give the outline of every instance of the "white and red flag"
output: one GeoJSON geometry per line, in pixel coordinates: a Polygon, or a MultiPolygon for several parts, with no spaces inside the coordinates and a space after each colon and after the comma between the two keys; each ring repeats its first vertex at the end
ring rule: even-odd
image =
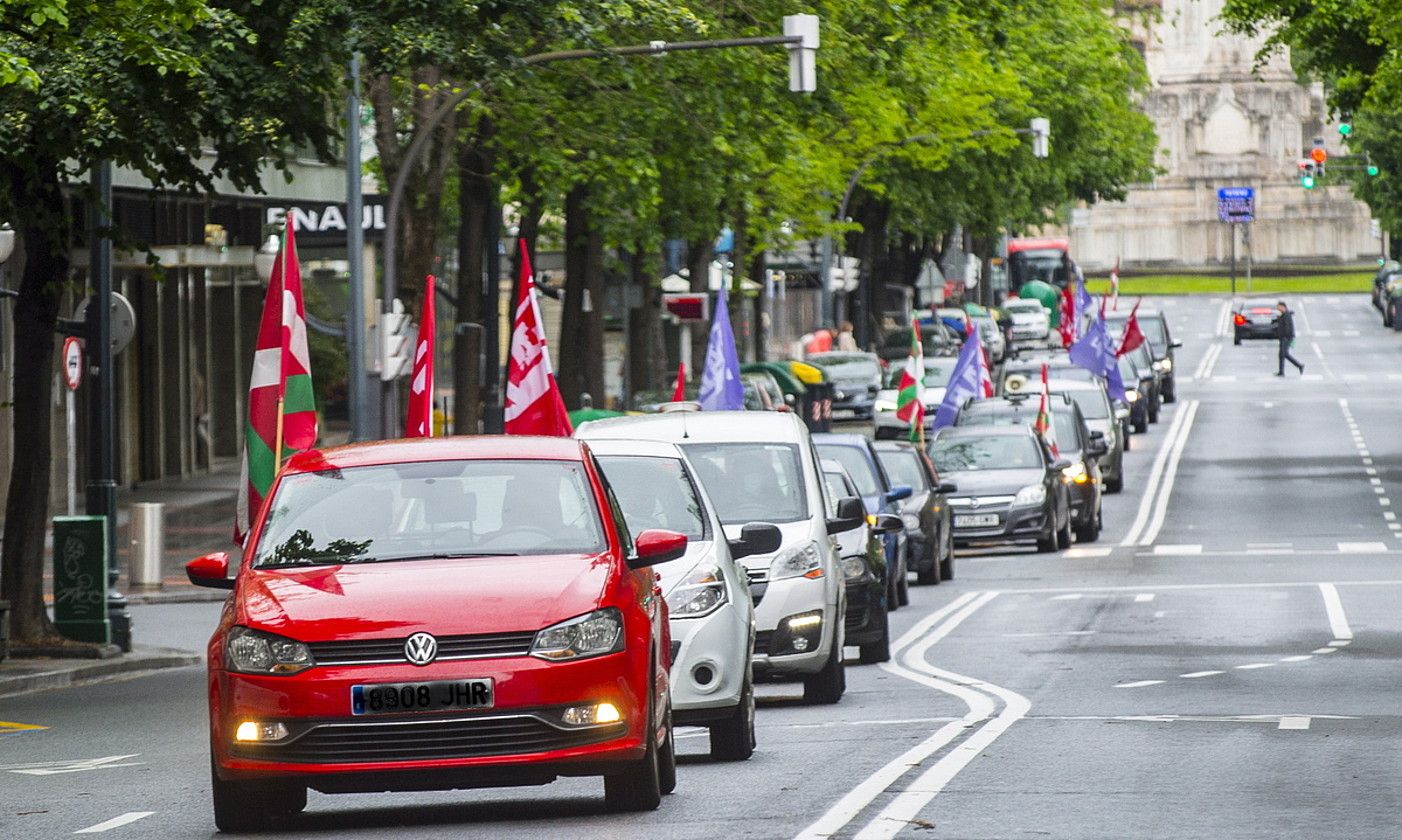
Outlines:
{"type": "Polygon", "coordinates": [[[910,437],[912,441],[922,440],[924,435],[924,418],[923,385],[924,375],[923,348],[918,321],[912,319],[912,342],[898,385],[896,417],[901,420],[910,424],[910,437]]]}
{"type": "Polygon", "coordinates": [[[235,541],[241,544],[249,531],[252,518],[257,515],[285,457],[314,447],[317,437],[317,417],[310,368],[305,311],[293,216],[289,213],[282,242],[275,261],[264,302],[249,389],[241,483],[236,506],[235,541]]]}
{"type": "Polygon", "coordinates": [[[1146,339],[1137,319],[1137,310],[1141,300],[1136,302],[1127,320],[1126,325],[1120,345],[1116,352],[1116,356],[1120,357],[1136,349],[1144,343],[1146,339]]]}
{"type": "Polygon", "coordinates": [[[415,347],[405,430],[405,437],[433,437],[433,405],[435,385],[435,347],[436,329],[435,312],[436,282],[433,275],[428,275],[421,309],[417,340],[415,347]]]}
{"type": "Polygon", "coordinates": [[[504,431],[510,435],[570,436],[573,432],[550,362],[546,338],[535,291],[535,284],[525,240],[519,241],[521,259],[520,293],[516,304],[507,373],[504,431]]]}

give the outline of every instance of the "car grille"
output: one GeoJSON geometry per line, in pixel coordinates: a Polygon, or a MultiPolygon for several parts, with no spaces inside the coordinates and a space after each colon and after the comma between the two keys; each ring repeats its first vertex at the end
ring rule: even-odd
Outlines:
{"type": "Polygon", "coordinates": [[[624,723],[578,730],[555,726],[534,715],[497,715],[449,719],[322,723],[314,725],[302,735],[284,744],[235,745],[232,750],[241,757],[280,762],[316,764],[366,762],[381,762],[465,758],[536,753],[582,746],[622,735],[627,730],[624,723]]]}
{"type": "Polygon", "coordinates": [[[753,651],[758,654],[769,654],[771,647],[771,641],[774,634],[773,630],[755,631],[753,651]]]}
{"type": "Polygon", "coordinates": [[[750,585],[750,591],[753,605],[758,606],[761,602],[768,585],[769,575],[769,568],[752,568],[747,570],[747,574],[750,585]]]}
{"type": "Polygon", "coordinates": [[[845,618],[845,629],[849,633],[859,630],[867,623],[870,610],[866,607],[853,608],[849,605],[845,618]]]}
{"type": "MultiPolygon", "coordinates": [[[[534,630],[520,632],[448,636],[438,637],[438,660],[454,660],[499,657],[523,656],[528,653],[536,634],[534,630]]],[[[317,665],[334,665],[400,663],[407,661],[404,652],[405,638],[391,638],[309,643],[308,646],[317,665]]]]}
{"type": "Polygon", "coordinates": [[[955,508],[992,508],[1009,504],[1014,500],[1014,495],[996,495],[992,496],[966,497],[953,497],[948,499],[948,504],[955,508]],[[977,506],[973,505],[976,498],[977,506]]]}

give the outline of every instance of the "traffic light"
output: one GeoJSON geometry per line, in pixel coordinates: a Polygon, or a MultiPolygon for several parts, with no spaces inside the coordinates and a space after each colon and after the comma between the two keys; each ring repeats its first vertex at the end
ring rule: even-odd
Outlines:
{"type": "Polygon", "coordinates": [[[382,313],[380,323],[381,349],[381,369],[380,376],[383,381],[391,381],[407,372],[409,367],[411,348],[411,331],[413,327],[410,317],[404,310],[403,303],[397,298],[393,301],[391,311],[382,313]]]}
{"type": "Polygon", "coordinates": [[[1338,131],[1342,138],[1348,139],[1352,135],[1353,127],[1346,117],[1338,126],[1338,131]]]}
{"type": "Polygon", "coordinates": [[[1378,166],[1370,164],[1366,165],[1366,174],[1370,177],[1374,177],[1378,175],[1380,171],[1378,166]]]}
{"type": "Polygon", "coordinates": [[[1316,171],[1317,165],[1312,159],[1305,159],[1298,162],[1300,182],[1300,186],[1305,189],[1309,190],[1315,188],[1316,171]]]}

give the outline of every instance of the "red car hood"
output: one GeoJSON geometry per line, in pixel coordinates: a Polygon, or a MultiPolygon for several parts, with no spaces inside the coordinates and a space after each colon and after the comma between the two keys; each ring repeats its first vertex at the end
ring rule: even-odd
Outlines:
{"type": "Polygon", "coordinates": [[[549,555],[539,556],[442,559],[342,565],[278,570],[256,569],[246,571],[239,590],[239,622],[308,642],[407,635],[420,630],[440,635],[533,631],[597,608],[613,569],[608,555],[549,555]]]}

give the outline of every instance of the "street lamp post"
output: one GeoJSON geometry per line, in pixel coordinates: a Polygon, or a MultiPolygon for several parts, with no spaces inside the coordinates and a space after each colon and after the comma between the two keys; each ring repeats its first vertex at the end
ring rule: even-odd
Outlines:
{"type": "MultiPolygon", "coordinates": [[[[776,45],[787,46],[790,51],[790,90],[810,94],[816,87],[815,53],[819,45],[819,22],[816,15],[785,15],[784,35],[685,42],[652,41],[645,45],[554,51],[525,56],[520,66],[534,66],[580,59],[645,55],[658,56],[676,52],[776,45]]],[[[410,172],[423,152],[434,129],[469,98],[487,87],[487,80],[481,80],[454,95],[417,127],[417,135],[404,154],[386,202],[384,276],[381,312],[390,312],[397,291],[397,240],[398,218],[410,172]]],[[[380,385],[382,406],[381,431],[386,438],[395,436],[399,420],[397,392],[390,383],[382,381],[380,385]]],[[[500,367],[497,346],[488,343],[483,349],[494,359],[487,366],[487,378],[495,378],[500,367]]],[[[500,318],[499,311],[488,311],[484,317],[494,320],[500,318]]],[[[486,244],[489,249],[499,248],[499,242],[490,239],[486,244]]],[[[499,277],[488,276],[489,283],[499,283],[499,277]]]]}

